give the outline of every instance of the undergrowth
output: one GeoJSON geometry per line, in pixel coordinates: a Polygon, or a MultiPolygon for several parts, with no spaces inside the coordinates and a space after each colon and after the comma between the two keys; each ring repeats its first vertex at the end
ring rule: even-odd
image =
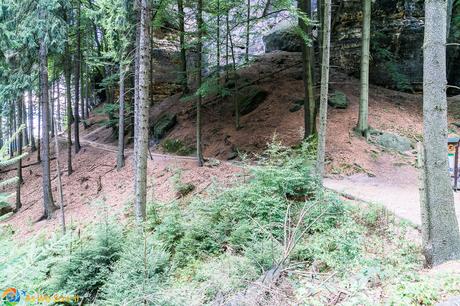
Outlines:
{"type": "Polygon", "coordinates": [[[459,294],[460,278],[449,274],[435,277],[423,276],[418,272],[422,264],[418,245],[407,238],[413,229],[397,221],[380,207],[365,207],[347,203],[319,187],[312,171],[313,150],[307,143],[297,149],[289,149],[275,143],[255,163],[246,167],[239,183],[231,187],[212,185],[205,196],[192,196],[168,203],[149,203],[145,230],[139,230],[131,218],[121,226],[119,221],[106,217],[96,225],[84,228],[82,233],[72,227],[65,236],[57,234],[51,237],[41,235],[19,244],[12,240],[14,230],[5,226],[0,234],[0,288],[14,287],[29,293],[36,292],[43,294],[79,294],[84,304],[109,305],[202,305],[221,304],[238,298],[243,305],[244,291],[268,271],[277,268],[281,269],[280,280],[264,297],[270,296],[270,304],[322,305],[331,303],[354,305],[388,304],[393,305],[431,305],[447,295],[459,294]]]}

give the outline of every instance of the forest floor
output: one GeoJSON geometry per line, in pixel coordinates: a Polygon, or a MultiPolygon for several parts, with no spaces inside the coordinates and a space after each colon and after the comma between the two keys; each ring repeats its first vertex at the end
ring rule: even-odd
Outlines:
{"type": "MultiPolygon", "coordinates": [[[[241,117],[242,129],[234,129],[233,104],[230,98],[221,100],[205,99],[203,110],[203,135],[204,155],[212,160],[206,168],[198,168],[193,158],[163,155],[161,142],[148,166],[149,186],[154,187],[148,198],[160,201],[170,201],[177,198],[178,185],[190,183],[195,186],[193,193],[202,192],[215,180],[230,184],[235,177],[243,172],[236,162],[218,162],[217,159],[225,160],[234,157],[234,152],[250,157],[263,151],[275,136],[286,146],[297,146],[303,139],[303,111],[289,111],[295,102],[302,98],[303,84],[299,54],[280,52],[265,55],[256,60],[254,64],[240,72],[240,77],[268,92],[267,98],[253,111],[241,117]]],[[[331,76],[331,91],[339,90],[345,93],[350,105],[345,109],[329,109],[327,148],[327,163],[328,177],[325,184],[329,188],[365,201],[382,204],[398,216],[419,224],[420,220],[414,150],[400,153],[383,148],[356,135],[353,130],[358,118],[359,80],[334,70],[331,76]]],[[[61,141],[61,153],[60,158],[68,219],[76,224],[90,220],[95,213],[94,203],[100,201],[105,202],[113,212],[123,210],[133,197],[133,178],[131,148],[127,149],[127,164],[120,173],[115,169],[116,153],[115,140],[110,129],[99,126],[105,117],[95,112],[91,118],[89,128],[82,131],[82,152],[73,156],[74,175],[68,177],[66,173],[67,155],[65,144],[61,141]]],[[[417,94],[403,93],[371,85],[369,100],[369,121],[372,128],[404,136],[415,142],[420,139],[422,132],[422,96],[417,94]]],[[[13,224],[20,234],[31,233],[44,226],[58,227],[59,221],[35,222],[42,215],[40,164],[35,164],[24,169],[23,208],[20,213],[1,223],[13,224]]],[[[176,94],[155,105],[151,113],[158,115],[167,112],[177,115],[177,125],[167,134],[165,139],[179,140],[191,148],[195,141],[193,101],[182,102],[176,94]]],[[[452,98],[449,118],[452,124],[459,117],[458,98],[452,98]]],[[[52,165],[53,192],[57,196],[55,161],[52,165]]],[[[26,158],[24,165],[33,164],[36,159],[34,153],[26,158]]],[[[458,212],[460,212],[460,196],[456,195],[458,212]]],[[[11,171],[1,177],[13,175],[15,171],[11,171]]]]}

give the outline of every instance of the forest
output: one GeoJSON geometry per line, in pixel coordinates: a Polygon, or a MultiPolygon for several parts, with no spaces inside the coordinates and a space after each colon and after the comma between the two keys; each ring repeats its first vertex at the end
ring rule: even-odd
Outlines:
{"type": "Polygon", "coordinates": [[[460,164],[460,0],[11,0],[0,0],[0,305],[431,305],[458,305],[460,301],[460,164]]]}

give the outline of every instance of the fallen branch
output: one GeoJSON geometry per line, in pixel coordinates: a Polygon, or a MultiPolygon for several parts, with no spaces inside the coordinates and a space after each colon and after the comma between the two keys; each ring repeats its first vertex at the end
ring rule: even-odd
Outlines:
{"type": "MultiPolygon", "coordinates": [[[[35,162],[35,163],[24,165],[23,164],[22,169],[37,165],[39,165],[42,163],[40,162],[35,162]]],[[[0,170],[0,174],[8,173],[12,171],[17,171],[17,167],[14,168],[1,171],[0,170]]],[[[57,159],[55,158],[57,157],[54,157],[50,158],[50,161],[57,159]]]]}

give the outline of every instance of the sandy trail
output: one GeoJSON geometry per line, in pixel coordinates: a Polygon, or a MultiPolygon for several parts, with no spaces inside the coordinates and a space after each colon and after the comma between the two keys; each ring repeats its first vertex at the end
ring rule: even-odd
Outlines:
{"type": "MultiPolygon", "coordinates": [[[[410,166],[401,166],[401,167],[390,169],[380,173],[373,177],[371,177],[366,174],[358,174],[338,179],[334,178],[325,178],[324,185],[330,189],[346,195],[352,196],[360,200],[382,205],[397,216],[404,219],[408,220],[414,224],[421,225],[421,219],[417,174],[416,169],[410,166]]],[[[454,193],[456,213],[460,222],[460,191],[454,193]]]]}

